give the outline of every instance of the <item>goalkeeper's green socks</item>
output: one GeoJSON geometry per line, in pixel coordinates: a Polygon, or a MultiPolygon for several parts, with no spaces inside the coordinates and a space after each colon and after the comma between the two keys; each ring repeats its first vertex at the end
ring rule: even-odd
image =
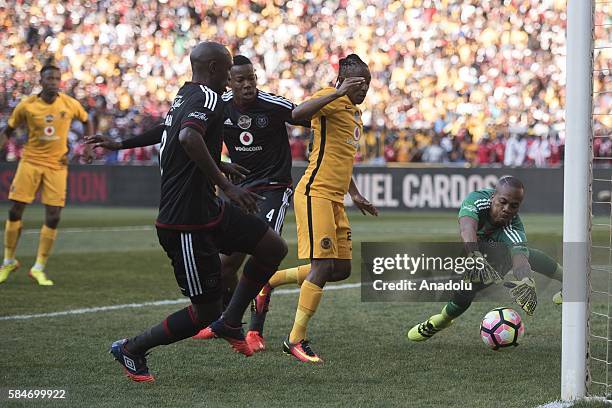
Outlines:
{"type": "Polygon", "coordinates": [[[545,253],[539,250],[533,248],[529,248],[529,263],[532,269],[532,270],[550,278],[558,281],[562,281],[563,271],[562,266],[558,264],[555,260],[545,253]]]}
{"type": "Polygon", "coordinates": [[[465,306],[461,306],[457,304],[450,300],[443,308],[440,313],[433,316],[429,319],[433,325],[437,328],[441,329],[446,327],[451,324],[453,320],[462,314],[468,309],[469,305],[465,306]]]}
{"type": "MultiPolygon", "coordinates": [[[[561,282],[563,277],[563,267],[548,255],[545,253],[536,249],[530,248],[529,251],[529,262],[533,270],[551,279],[561,282]]],[[[552,301],[556,305],[562,305],[562,292],[560,291],[553,295],[552,301]]]]}
{"type": "Polygon", "coordinates": [[[412,341],[423,341],[428,339],[441,330],[451,325],[454,319],[462,314],[468,309],[470,304],[465,306],[461,306],[450,300],[444,307],[439,314],[433,315],[427,320],[412,327],[407,334],[408,339],[412,341]]]}

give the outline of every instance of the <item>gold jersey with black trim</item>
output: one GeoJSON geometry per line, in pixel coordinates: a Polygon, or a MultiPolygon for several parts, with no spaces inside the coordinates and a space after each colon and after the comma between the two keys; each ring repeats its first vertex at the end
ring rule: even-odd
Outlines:
{"type": "Polygon", "coordinates": [[[22,100],[16,107],[9,118],[8,125],[12,128],[16,128],[25,123],[28,128],[28,140],[23,150],[22,160],[33,164],[45,166],[54,169],[61,169],[67,166],[68,134],[72,120],[76,118],[83,122],[87,122],[88,118],[87,112],[77,100],[65,94],[60,92],[52,104],[46,102],[38,95],[32,95],[22,100]]]}
{"type": "MultiPolygon", "coordinates": [[[[352,175],[354,158],[359,145],[359,140],[363,132],[363,125],[359,108],[345,95],[329,103],[313,116],[311,123],[313,134],[313,145],[306,171],[297,186],[296,192],[311,197],[325,198],[332,201],[342,203],[349,187],[352,175]]],[[[335,88],[329,87],[321,90],[314,94],[313,98],[324,96],[335,92],[335,88]]]]}

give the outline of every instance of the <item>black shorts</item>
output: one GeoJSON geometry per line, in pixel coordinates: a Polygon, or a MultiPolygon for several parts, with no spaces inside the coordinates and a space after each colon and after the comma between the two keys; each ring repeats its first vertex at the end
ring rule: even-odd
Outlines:
{"type": "Polygon", "coordinates": [[[265,200],[259,202],[258,205],[259,210],[255,215],[266,223],[280,235],[283,227],[285,215],[287,210],[291,204],[293,193],[293,189],[291,186],[286,188],[281,188],[265,190],[254,190],[255,193],[266,198],[265,200]]]}
{"type": "Polygon", "coordinates": [[[189,297],[193,303],[200,303],[217,299],[222,296],[221,279],[221,264],[219,253],[226,253],[239,252],[251,254],[268,229],[268,225],[257,217],[243,212],[232,204],[226,203],[219,223],[211,228],[186,231],[157,227],[157,233],[159,241],[172,263],[177,283],[183,295],[189,297]]]}

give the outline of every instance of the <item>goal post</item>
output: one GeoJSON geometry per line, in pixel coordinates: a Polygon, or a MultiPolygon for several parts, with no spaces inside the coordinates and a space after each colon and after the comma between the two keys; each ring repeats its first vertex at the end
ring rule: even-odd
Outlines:
{"type": "Polygon", "coordinates": [[[592,162],[592,128],[593,34],[594,0],[567,0],[566,111],[566,129],[564,170],[563,253],[564,274],[563,279],[562,333],[561,396],[562,400],[570,400],[585,397],[588,389],[588,339],[590,259],[590,246],[592,162]]]}

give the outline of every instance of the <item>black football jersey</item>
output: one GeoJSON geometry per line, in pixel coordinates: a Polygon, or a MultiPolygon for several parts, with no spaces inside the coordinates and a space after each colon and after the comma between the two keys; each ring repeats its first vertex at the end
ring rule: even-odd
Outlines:
{"type": "Polygon", "coordinates": [[[258,90],[255,101],[244,107],[240,107],[234,102],[232,90],[223,94],[223,99],[225,103],[224,114],[224,141],[228,149],[229,156],[232,162],[247,168],[250,172],[241,185],[248,188],[271,186],[288,186],[292,185],[291,174],[292,160],[287,131],[286,123],[292,123],[291,113],[296,105],[282,97],[258,90]]]}
{"type": "Polygon", "coordinates": [[[221,96],[206,86],[198,83],[187,82],[179,90],[165,119],[165,127],[162,137],[159,154],[161,177],[161,190],[160,209],[157,222],[157,226],[173,229],[197,229],[213,225],[221,214],[221,205],[212,182],[189,157],[179,140],[179,132],[186,127],[192,128],[201,134],[213,159],[219,164],[221,155],[223,135],[223,102],[221,96]]]}

